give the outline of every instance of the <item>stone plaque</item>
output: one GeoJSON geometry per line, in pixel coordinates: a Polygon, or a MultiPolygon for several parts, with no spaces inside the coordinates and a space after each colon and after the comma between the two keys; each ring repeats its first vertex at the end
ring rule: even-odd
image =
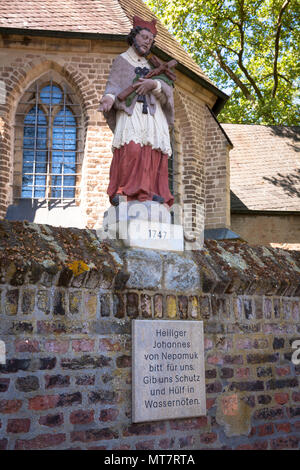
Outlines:
{"type": "Polygon", "coordinates": [[[133,378],[132,391],[132,422],[142,422],[158,420],[194,417],[206,415],[204,352],[203,329],[203,322],[199,321],[163,320],[133,320],[132,343],[133,378]]]}

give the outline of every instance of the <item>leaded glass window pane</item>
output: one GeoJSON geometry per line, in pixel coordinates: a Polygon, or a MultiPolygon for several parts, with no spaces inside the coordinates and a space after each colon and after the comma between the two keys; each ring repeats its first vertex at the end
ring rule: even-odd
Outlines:
{"type": "Polygon", "coordinates": [[[45,114],[41,109],[35,106],[29,111],[24,120],[23,155],[23,168],[22,191],[22,197],[39,198],[45,197],[47,164],[47,122],[45,114]]]}
{"type": "Polygon", "coordinates": [[[23,163],[22,198],[55,198],[66,199],[75,198],[76,173],[77,129],[76,120],[71,109],[64,103],[69,102],[67,94],[52,82],[35,93],[35,104],[26,115],[24,121],[23,144],[23,163]]]}
{"type": "Polygon", "coordinates": [[[75,196],[75,182],[76,140],[76,121],[71,111],[67,108],[65,108],[56,115],[53,126],[53,140],[52,146],[53,150],[52,155],[52,196],[68,198],[75,196]]]}

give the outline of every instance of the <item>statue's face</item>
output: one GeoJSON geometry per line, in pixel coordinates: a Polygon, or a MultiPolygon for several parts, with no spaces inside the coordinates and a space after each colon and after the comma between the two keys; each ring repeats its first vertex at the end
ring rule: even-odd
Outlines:
{"type": "Polygon", "coordinates": [[[136,35],[134,41],[133,45],[135,49],[140,56],[144,56],[148,54],[152,45],[154,39],[154,35],[149,31],[145,29],[143,29],[136,35]]]}

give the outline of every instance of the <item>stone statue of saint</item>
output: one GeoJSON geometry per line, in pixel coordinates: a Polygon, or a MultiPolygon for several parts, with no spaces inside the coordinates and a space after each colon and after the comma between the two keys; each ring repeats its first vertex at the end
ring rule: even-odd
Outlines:
{"type": "Polygon", "coordinates": [[[156,201],[171,207],[174,199],[170,192],[168,182],[168,158],[172,153],[170,142],[169,126],[173,126],[174,118],[173,85],[174,73],[163,64],[153,67],[154,58],[146,59],[157,33],[155,20],[148,22],[136,16],[133,19],[133,27],[127,39],[130,46],[128,50],[114,59],[104,94],[100,102],[99,110],[103,112],[109,126],[114,134],[112,145],[113,151],[113,157],[110,169],[110,180],[107,192],[109,196],[111,204],[117,206],[120,201],[120,196],[125,196],[127,201],[156,201]]]}

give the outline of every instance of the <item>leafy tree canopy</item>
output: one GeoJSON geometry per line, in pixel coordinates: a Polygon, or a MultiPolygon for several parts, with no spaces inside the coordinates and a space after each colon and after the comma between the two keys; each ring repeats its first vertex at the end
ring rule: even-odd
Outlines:
{"type": "Polygon", "coordinates": [[[299,124],[299,44],[300,38],[299,23],[299,4],[294,0],[145,0],[148,5],[183,46],[215,84],[225,92],[230,89],[230,98],[219,115],[221,122],[295,125],[299,124]]]}

